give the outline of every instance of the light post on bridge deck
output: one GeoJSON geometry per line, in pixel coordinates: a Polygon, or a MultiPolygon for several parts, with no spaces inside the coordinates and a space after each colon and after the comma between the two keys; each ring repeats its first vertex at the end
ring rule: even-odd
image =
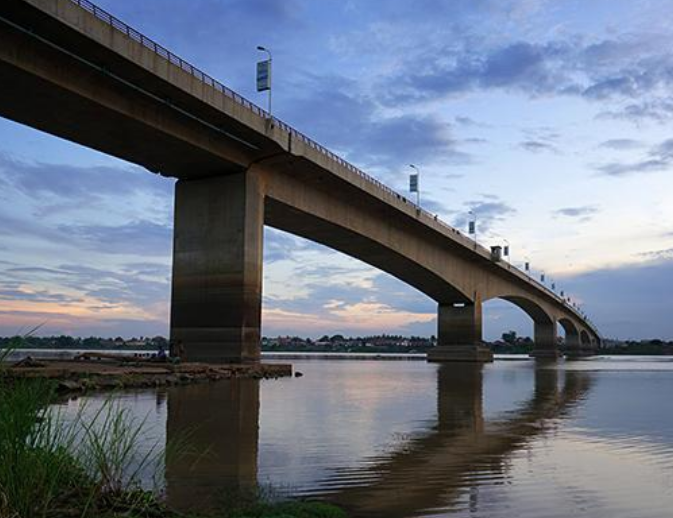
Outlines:
{"type": "Polygon", "coordinates": [[[472,217],[471,218],[468,223],[468,232],[469,234],[474,236],[475,248],[476,250],[477,236],[477,215],[471,209],[468,214],[472,217]]]}
{"type": "Polygon", "coordinates": [[[508,263],[511,264],[510,247],[510,243],[506,238],[502,238],[505,244],[503,251],[503,256],[507,257],[508,263]]]}
{"type": "Polygon", "coordinates": [[[418,168],[413,164],[409,164],[410,168],[414,169],[415,173],[410,174],[410,180],[409,187],[411,193],[415,192],[417,196],[417,204],[420,208],[420,172],[418,168]]]}
{"type": "Polygon", "coordinates": [[[270,51],[263,46],[257,46],[257,50],[264,52],[268,55],[268,59],[264,61],[259,61],[257,64],[257,71],[256,84],[258,92],[268,91],[268,108],[269,118],[272,119],[272,91],[271,87],[272,69],[272,56],[270,51]]]}

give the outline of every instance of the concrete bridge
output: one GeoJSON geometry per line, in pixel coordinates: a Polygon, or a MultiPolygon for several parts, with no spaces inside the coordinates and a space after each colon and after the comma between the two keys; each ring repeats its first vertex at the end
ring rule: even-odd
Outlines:
{"type": "Polygon", "coordinates": [[[224,361],[255,361],[259,359],[262,288],[263,225],[267,225],[319,242],[388,272],[436,300],[438,308],[438,345],[430,360],[490,360],[491,354],[482,344],[482,303],[497,298],[508,300],[526,312],[534,322],[535,356],[556,356],[558,325],[564,327],[567,347],[578,354],[599,344],[599,332],[562,298],[511,265],[492,258],[488,250],[340,158],[86,0],[4,0],[0,4],[0,115],[142,166],[155,173],[179,179],[176,184],[171,339],[182,344],[189,360],[224,361]]]}

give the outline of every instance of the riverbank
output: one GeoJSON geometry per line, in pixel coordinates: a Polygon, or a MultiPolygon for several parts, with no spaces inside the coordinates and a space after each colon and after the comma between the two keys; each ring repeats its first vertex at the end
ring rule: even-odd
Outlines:
{"type": "Polygon", "coordinates": [[[24,361],[6,365],[2,372],[2,376],[9,380],[26,379],[45,379],[55,381],[58,392],[65,393],[184,385],[209,382],[235,378],[272,379],[291,376],[293,372],[291,364],[220,364],[188,363],[176,364],[140,361],[133,362],[103,359],[99,360],[42,360],[24,361]]]}

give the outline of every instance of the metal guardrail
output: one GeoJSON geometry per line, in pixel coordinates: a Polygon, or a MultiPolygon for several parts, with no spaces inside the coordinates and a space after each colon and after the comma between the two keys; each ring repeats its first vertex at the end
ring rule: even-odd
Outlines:
{"type": "MultiPolygon", "coordinates": [[[[91,13],[100,20],[129,37],[216,90],[220,92],[242,106],[263,117],[271,120],[279,127],[299,140],[385,192],[411,205],[418,213],[422,214],[451,232],[466,238],[459,230],[441,220],[409,199],[350,163],[326,148],[272,115],[265,110],[224,85],[206,73],[184,60],[167,49],[88,0],[68,0],[91,13]]],[[[546,293],[561,303],[585,322],[598,334],[597,330],[576,310],[561,297],[539,282],[523,273],[520,269],[513,267],[516,272],[525,277],[542,291],[546,293]]],[[[484,254],[488,254],[489,250],[480,245],[475,245],[475,251],[480,250],[484,254]]]]}

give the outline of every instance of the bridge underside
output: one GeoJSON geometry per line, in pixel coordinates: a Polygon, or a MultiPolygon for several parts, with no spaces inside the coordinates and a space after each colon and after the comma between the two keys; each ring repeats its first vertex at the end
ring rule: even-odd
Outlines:
{"type": "MultiPolygon", "coordinates": [[[[357,191],[344,196],[337,185],[326,185],[300,173],[289,175],[286,168],[299,167],[294,161],[290,166],[276,163],[255,166],[247,172],[178,182],[176,188],[171,337],[185,353],[188,360],[209,361],[255,361],[259,359],[262,289],[263,229],[265,224],[320,243],[359,259],[399,278],[438,302],[438,346],[428,356],[429,361],[491,361],[492,353],[482,342],[482,297],[488,299],[504,289],[498,278],[452,251],[418,234],[416,227],[387,217],[385,209],[359,199],[357,191]]],[[[557,321],[565,327],[568,347],[580,351],[579,328],[567,315],[560,317],[529,295],[498,295],[520,307],[533,319],[535,328],[535,357],[558,357],[557,321]]],[[[508,293],[516,289],[509,285],[508,293]]]]}
{"type": "Polygon", "coordinates": [[[144,167],[153,172],[179,179],[176,186],[171,338],[184,351],[188,360],[225,361],[255,361],[259,360],[262,284],[263,228],[265,224],[302,236],[346,253],[395,276],[434,299],[438,305],[438,346],[431,360],[487,361],[493,356],[481,343],[481,301],[502,297],[520,306],[535,322],[536,353],[540,356],[557,355],[556,322],[564,326],[569,348],[579,353],[593,348],[600,338],[579,316],[554,295],[508,265],[492,262],[489,252],[410,203],[406,199],[334,157],[281,124],[277,124],[231,92],[207,82],[183,63],[178,65],[144,41],[132,37],[69,0],[7,0],[0,3],[0,115],[144,167]]]}

